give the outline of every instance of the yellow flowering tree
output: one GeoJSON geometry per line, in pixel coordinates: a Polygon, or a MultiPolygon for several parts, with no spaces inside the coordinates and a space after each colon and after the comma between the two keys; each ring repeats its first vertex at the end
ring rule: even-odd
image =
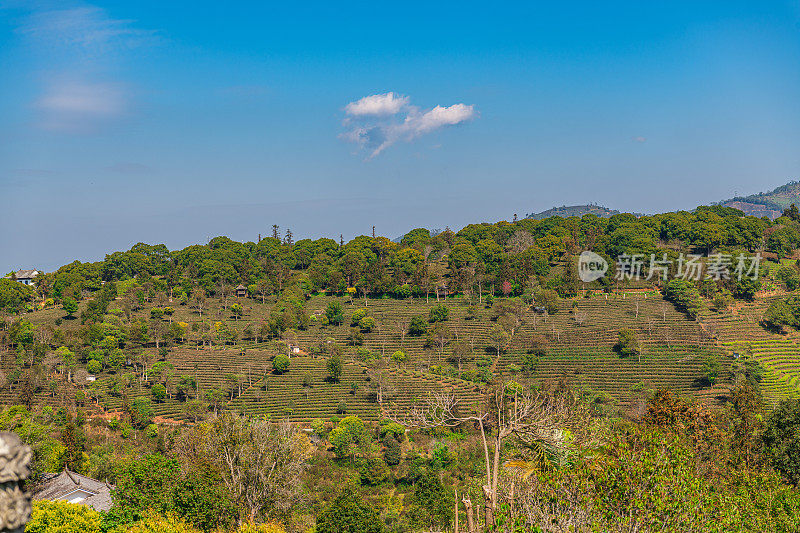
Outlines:
{"type": "Polygon", "coordinates": [[[124,533],[200,533],[200,530],[195,528],[180,518],[173,514],[161,515],[153,511],[146,512],[144,519],[129,526],[124,530],[124,533]]]}
{"type": "Polygon", "coordinates": [[[89,506],[74,504],[63,501],[43,501],[33,502],[31,519],[25,529],[25,533],[101,533],[101,521],[100,514],[89,506]]]}

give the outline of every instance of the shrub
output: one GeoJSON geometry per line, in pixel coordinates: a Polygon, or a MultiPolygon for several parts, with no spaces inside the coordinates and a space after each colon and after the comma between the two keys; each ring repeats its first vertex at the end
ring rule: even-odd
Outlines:
{"type": "Polygon", "coordinates": [[[383,524],[374,509],[364,504],[357,492],[352,488],[345,488],[335,500],[317,517],[316,533],[383,533],[384,529],[383,524]]]}
{"type": "Polygon", "coordinates": [[[471,320],[476,319],[478,315],[477,308],[475,305],[469,305],[466,310],[465,319],[466,320],[471,320]]]}
{"type": "Polygon", "coordinates": [[[427,331],[427,324],[425,320],[422,316],[413,316],[409,324],[408,330],[408,334],[412,336],[419,336],[424,335],[427,331]]]}
{"type": "Polygon", "coordinates": [[[403,284],[405,285],[395,286],[392,291],[395,298],[402,299],[406,299],[412,296],[412,288],[407,284],[403,284]]]}
{"type": "Polygon", "coordinates": [[[288,356],[284,354],[279,354],[272,360],[273,366],[273,371],[278,374],[282,374],[288,371],[290,364],[290,360],[288,356]]]}
{"type": "Polygon", "coordinates": [[[353,442],[359,443],[364,435],[365,429],[364,423],[358,416],[348,416],[339,422],[339,427],[342,428],[351,435],[353,442]]]}
{"type": "Polygon", "coordinates": [[[441,468],[446,467],[451,463],[455,456],[450,451],[448,446],[443,443],[437,443],[431,451],[431,464],[433,468],[441,468]]]}
{"type": "Polygon", "coordinates": [[[800,484],[800,400],[796,399],[783,400],[774,411],[768,416],[761,437],[762,447],[765,455],[775,469],[779,471],[794,484],[800,484]]]}
{"type": "Polygon", "coordinates": [[[405,429],[402,425],[395,422],[390,422],[386,424],[381,426],[379,434],[382,439],[388,435],[394,437],[398,442],[402,440],[405,434],[405,429]]]}
{"type": "Polygon", "coordinates": [[[665,298],[674,303],[677,308],[684,312],[691,318],[697,318],[702,306],[699,291],[693,283],[687,280],[681,279],[673,279],[667,285],[665,292],[665,298]]]}
{"type": "Polygon", "coordinates": [[[407,360],[407,356],[405,352],[401,350],[396,350],[392,355],[392,360],[398,363],[402,363],[406,361],[407,360]]]}
{"type": "Polygon", "coordinates": [[[335,454],[337,458],[344,458],[350,455],[353,443],[352,436],[343,428],[340,426],[333,429],[328,435],[328,439],[333,448],[335,454]]]}
{"type": "Polygon", "coordinates": [[[775,276],[778,280],[782,281],[788,291],[793,291],[800,287],[800,275],[795,267],[791,266],[781,266],[778,270],[775,276]]]}
{"type": "Polygon", "coordinates": [[[399,442],[393,438],[388,438],[385,440],[384,461],[388,466],[395,466],[399,464],[402,458],[402,450],[399,442]]]}
{"type": "Polygon", "coordinates": [[[475,365],[480,368],[488,367],[492,364],[492,360],[489,356],[483,355],[481,356],[476,357],[475,361],[475,365]]]}
{"type": "Polygon", "coordinates": [[[615,347],[620,354],[624,356],[639,355],[639,346],[638,339],[634,331],[628,328],[624,328],[618,331],[618,341],[615,347]]]}
{"type": "Polygon", "coordinates": [[[148,511],[144,519],[124,529],[124,533],[200,533],[200,530],[193,527],[182,519],[171,513],[164,516],[152,511],[148,511]]]}
{"type": "Polygon", "coordinates": [[[325,313],[327,319],[330,324],[338,325],[342,323],[344,319],[342,304],[339,300],[328,303],[325,313]]]}
{"type": "Polygon", "coordinates": [[[429,470],[417,480],[412,498],[411,522],[418,526],[436,524],[439,530],[448,528],[453,516],[453,510],[450,504],[452,496],[443,485],[435,471],[429,470]]]}
{"type": "Polygon", "coordinates": [[[63,302],[63,308],[66,313],[66,317],[72,317],[78,309],[78,303],[74,299],[70,298],[66,298],[63,302]]]}
{"type": "Polygon", "coordinates": [[[429,310],[429,322],[432,323],[447,321],[449,316],[449,310],[444,304],[438,304],[429,310]]]}
{"type": "Polygon", "coordinates": [[[87,371],[92,374],[97,374],[101,372],[103,368],[102,363],[96,360],[90,360],[87,364],[87,371]]]}
{"type": "Polygon", "coordinates": [[[522,357],[522,367],[525,371],[530,372],[534,372],[538,367],[540,361],[538,356],[532,353],[525,353],[522,357]]]}
{"type": "Polygon", "coordinates": [[[359,359],[365,362],[369,362],[372,361],[378,357],[378,355],[367,348],[360,347],[356,349],[356,353],[359,359]]]}
{"type": "Polygon", "coordinates": [[[702,376],[704,383],[713,386],[717,380],[721,367],[721,366],[717,358],[708,356],[705,360],[702,367],[702,376]]]}
{"type": "Polygon", "coordinates": [[[359,328],[355,327],[350,329],[348,336],[349,345],[354,346],[358,346],[363,345],[364,339],[364,335],[359,328]]]}
{"type": "Polygon", "coordinates": [[[99,513],[90,507],[82,505],[69,503],[64,501],[55,501],[41,500],[33,503],[31,518],[25,530],[26,533],[101,533],[101,518],[99,513]]]}
{"type": "Polygon", "coordinates": [[[722,312],[727,309],[730,305],[732,301],[732,296],[730,292],[726,290],[723,290],[716,293],[713,300],[714,307],[718,312],[722,312]]]}
{"type": "Polygon", "coordinates": [[[541,291],[536,299],[536,302],[539,306],[544,307],[548,314],[552,315],[558,313],[558,294],[553,289],[546,289],[541,291]]]}
{"type": "Polygon", "coordinates": [[[325,424],[323,420],[319,419],[316,419],[311,422],[310,426],[315,435],[324,436],[325,430],[325,424]]]}
{"type": "Polygon", "coordinates": [[[387,478],[389,473],[386,462],[382,459],[378,457],[369,457],[359,471],[361,482],[363,484],[373,486],[383,483],[387,478]]]}
{"type": "Polygon", "coordinates": [[[154,400],[161,401],[165,399],[166,395],[166,388],[163,384],[157,383],[151,387],[151,394],[154,400]]]}
{"type": "Polygon", "coordinates": [[[366,317],[361,318],[358,324],[362,332],[367,333],[374,329],[375,325],[375,318],[368,316],[364,316],[366,317]]]}
{"type": "Polygon", "coordinates": [[[367,316],[368,310],[365,308],[359,308],[352,313],[351,320],[351,327],[358,326],[361,320],[367,316]]]}
{"type": "Polygon", "coordinates": [[[152,423],[154,413],[151,401],[149,398],[143,397],[137,397],[132,401],[131,418],[131,424],[138,429],[143,429],[152,423]]]}
{"type": "Polygon", "coordinates": [[[761,281],[750,278],[745,276],[740,280],[737,281],[732,292],[734,297],[738,299],[742,299],[750,301],[754,299],[756,293],[761,287],[761,281]]]}
{"type": "Polygon", "coordinates": [[[336,411],[337,414],[346,414],[347,410],[347,407],[345,402],[344,401],[340,401],[337,406],[336,411]]]}
{"type": "Polygon", "coordinates": [[[236,531],[236,533],[284,533],[287,531],[282,526],[273,522],[260,524],[256,524],[249,522],[241,525],[236,531]]]}
{"type": "Polygon", "coordinates": [[[326,364],[328,375],[328,380],[334,382],[339,382],[342,374],[343,368],[343,362],[341,356],[338,352],[334,352],[328,360],[326,364]]]}
{"type": "Polygon", "coordinates": [[[765,312],[762,318],[762,322],[769,328],[778,330],[782,330],[784,326],[790,326],[797,327],[799,323],[797,313],[800,307],[794,307],[789,301],[780,299],[773,301],[765,312]]]}
{"type": "Polygon", "coordinates": [[[150,309],[150,314],[151,318],[156,319],[161,319],[164,315],[165,313],[163,308],[162,308],[155,307],[150,309]]]}

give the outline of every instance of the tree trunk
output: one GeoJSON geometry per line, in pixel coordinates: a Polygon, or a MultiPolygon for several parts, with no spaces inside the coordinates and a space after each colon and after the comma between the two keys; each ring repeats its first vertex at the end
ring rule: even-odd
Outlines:
{"type": "Polygon", "coordinates": [[[493,524],[493,514],[496,509],[497,501],[497,491],[499,474],[500,462],[501,440],[500,430],[498,427],[498,430],[495,442],[493,472],[493,476],[491,486],[491,499],[492,521],[490,522],[487,516],[487,524],[493,524]]]}
{"type": "Polygon", "coordinates": [[[475,524],[473,516],[473,512],[471,500],[465,496],[462,500],[465,506],[466,511],[466,515],[468,530],[469,533],[477,533],[475,528],[475,524]]]}
{"type": "Polygon", "coordinates": [[[485,501],[484,510],[484,524],[486,531],[490,531],[492,527],[494,521],[493,514],[493,497],[491,487],[485,484],[483,487],[485,501]]]}
{"type": "Polygon", "coordinates": [[[459,520],[458,497],[458,492],[456,488],[455,493],[454,504],[454,533],[459,533],[459,520]]]}

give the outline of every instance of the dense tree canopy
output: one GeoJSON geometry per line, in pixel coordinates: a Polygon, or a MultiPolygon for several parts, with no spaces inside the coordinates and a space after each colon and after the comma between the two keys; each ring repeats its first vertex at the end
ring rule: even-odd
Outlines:
{"type": "MultiPolygon", "coordinates": [[[[746,216],[734,209],[718,206],[704,206],[693,212],[678,212],[638,217],[621,213],[605,219],[592,215],[568,218],[553,217],[543,220],[524,219],[514,222],[471,224],[457,232],[447,231],[436,234],[421,228],[412,230],[397,243],[382,237],[360,236],[342,245],[328,238],[304,239],[292,243],[268,236],[257,243],[240,243],[225,237],[216,237],[206,245],[194,245],[170,252],[165,245],[135,244],[130,250],[111,253],[99,263],[72,263],[39,278],[38,285],[42,294],[60,300],[68,298],[80,301],[83,295],[99,290],[102,282],[123,281],[135,278],[140,282],[136,293],[148,298],[148,291],[170,290],[190,296],[199,287],[208,295],[226,295],[239,283],[251,288],[251,296],[281,293],[294,273],[302,273],[296,284],[300,294],[320,290],[342,293],[351,287],[363,295],[403,297],[436,294],[437,287],[448,287],[449,292],[493,288],[499,294],[505,286],[514,296],[524,293],[532,276],[547,276],[553,263],[587,248],[611,260],[623,254],[641,256],[646,264],[664,245],[690,253],[708,254],[718,251],[734,254],[763,250],[784,257],[800,244],[800,223],[787,215],[774,222],[746,216]]],[[[0,308],[17,309],[32,298],[31,289],[0,279],[0,308]]],[[[328,321],[339,321],[339,315],[332,309],[328,321]]]]}

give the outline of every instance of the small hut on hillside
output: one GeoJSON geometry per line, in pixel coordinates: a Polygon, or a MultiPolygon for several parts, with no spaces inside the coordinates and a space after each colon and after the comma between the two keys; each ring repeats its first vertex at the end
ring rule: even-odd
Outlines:
{"type": "Polygon", "coordinates": [[[112,505],[111,492],[115,487],[104,482],[75,473],[66,469],[60,473],[46,473],[42,475],[42,480],[33,487],[33,500],[65,501],[88,506],[98,511],[108,511],[112,505]]]}

